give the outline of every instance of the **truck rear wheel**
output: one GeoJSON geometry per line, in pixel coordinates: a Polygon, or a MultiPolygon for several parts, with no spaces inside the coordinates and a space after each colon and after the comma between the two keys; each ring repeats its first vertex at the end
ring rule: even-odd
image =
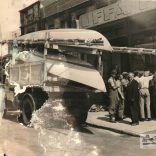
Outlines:
{"type": "Polygon", "coordinates": [[[74,116],[74,122],[75,120],[76,124],[80,125],[84,123],[85,123],[86,120],[88,115],[88,111],[91,105],[90,102],[89,97],[87,93],[80,93],[77,95],[78,94],[74,94],[67,99],[69,100],[65,100],[66,108],[67,106],[68,113],[72,115],[73,118],[74,116]]]}
{"type": "Polygon", "coordinates": [[[32,95],[27,93],[28,94],[25,94],[22,100],[22,104],[21,102],[22,106],[22,115],[23,123],[26,125],[30,124],[30,121],[32,117],[32,113],[36,110],[35,101],[32,95]]]}

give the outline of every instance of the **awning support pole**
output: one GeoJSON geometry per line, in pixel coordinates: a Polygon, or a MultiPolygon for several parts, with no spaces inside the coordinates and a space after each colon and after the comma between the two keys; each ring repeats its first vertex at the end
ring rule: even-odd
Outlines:
{"type": "Polygon", "coordinates": [[[98,70],[101,76],[103,77],[103,68],[102,55],[102,51],[99,51],[98,58],[98,70]]]}

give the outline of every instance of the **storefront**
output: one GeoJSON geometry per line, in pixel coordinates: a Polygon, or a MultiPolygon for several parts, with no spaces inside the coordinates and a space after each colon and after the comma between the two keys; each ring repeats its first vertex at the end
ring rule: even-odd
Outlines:
{"type": "MultiPolygon", "coordinates": [[[[156,23],[155,19],[156,11],[156,2],[151,0],[147,1],[137,0],[119,0],[114,3],[110,5],[89,12],[80,16],[79,20],[81,28],[93,29],[98,31],[107,37],[110,42],[112,46],[127,47],[148,48],[152,49],[156,48],[156,23]]],[[[122,73],[124,71],[130,72],[128,71],[143,70],[149,70],[154,71],[156,68],[156,58],[150,55],[146,55],[139,53],[133,54],[129,54],[126,50],[125,53],[120,53],[106,54],[103,56],[104,72],[104,79],[107,79],[110,72],[117,64],[122,73]]]]}
{"type": "Polygon", "coordinates": [[[117,46],[126,46],[150,48],[156,48],[155,40],[156,38],[156,23],[155,19],[156,9],[156,2],[151,0],[147,1],[137,0],[119,0],[117,2],[102,8],[98,9],[95,10],[82,15],[79,19],[81,28],[93,29],[97,30],[102,33],[108,38],[112,45],[117,46]]]}

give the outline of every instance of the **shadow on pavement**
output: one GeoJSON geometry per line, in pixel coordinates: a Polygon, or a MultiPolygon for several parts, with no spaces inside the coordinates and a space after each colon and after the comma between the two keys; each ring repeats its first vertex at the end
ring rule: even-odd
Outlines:
{"type": "Polygon", "coordinates": [[[11,121],[17,123],[18,123],[17,116],[16,114],[8,113],[6,113],[5,117],[2,118],[5,120],[11,121]]]}
{"type": "Polygon", "coordinates": [[[105,121],[110,122],[110,119],[107,117],[98,117],[97,119],[105,121]]]}
{"type": "Polygon", "coordinates": [[[132,123],[130,122],[125,120],[123,120],[121,121],[119,122],[121,123],[130,125],[132,123]]]}
{"type": "MultiPolygon", "coordinates": [[[[110,122],[110,119],[106,116],[104,117],[99,117],[96,119],[102,120],[108,122],[110,122]]],[[[129,126],[130,122],[125,120],[119,120],[121,121],[117,121],[117,122],[125,124],[128,124],[129,126]]]]}
{"type": "Polygon", "coordinates": [[[78,132],[90,134],[95,134],[93,132],[86,128],[89,126],[87,124],[86,127],[80,126],[75,127],[74,130],[78,132]]]}

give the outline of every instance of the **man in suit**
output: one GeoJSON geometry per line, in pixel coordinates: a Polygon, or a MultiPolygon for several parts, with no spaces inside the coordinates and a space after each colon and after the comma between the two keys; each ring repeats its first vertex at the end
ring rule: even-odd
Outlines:
{"type": "Polygon", "coordinates": [[[139,86],[138,82],[134,79],[134,75],[133,73],[129,73],[128,79],[129,77],[129,83],[127,87],[127,99],[130,111],[131,118],[132,122],[132,126],[140,125],[139,124],[139,86]]]}
{"type": "Polygon", "coordinates": [[[156,118],[156,71],[153,76],[153,78],[151,81],[150,79],[149,88],[151,99],[151,112],[152,110],[151,114],[152,112],[152,117],[155,118],[156,118]]]}

